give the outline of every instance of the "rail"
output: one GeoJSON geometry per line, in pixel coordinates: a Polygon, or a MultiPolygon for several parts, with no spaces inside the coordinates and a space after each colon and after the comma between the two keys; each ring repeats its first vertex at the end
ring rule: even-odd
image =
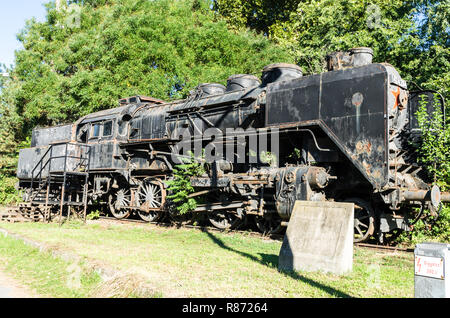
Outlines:
{"type": "MultiPolygon", "coordinates": [[[[224,229],[219,229],[214,227],[198,225],[180,224],[176,222],[175,223],[169,222],[149,222],[137,219],[118,219],[113,217],[105,216],[100,216],[98,220],[110,221],[110,222],[126,224],[149,224],[154,226],[174,228],[181,228],[198,230],[203,232],[208,231],[218,232],[226,234],[237,234],[245,236],[258,237],[267,240],[279,241],[283,241],[285,234],[270,234],[251,231],[242,230],[224,229]]],[[[354,243],[355,247],[370,249],[374,249],[385,252],[399,252],[410,253],[414,252],[414,248],[407,248],[395,246],[378,245],[374,244],[362,243],[354,243]]]]}

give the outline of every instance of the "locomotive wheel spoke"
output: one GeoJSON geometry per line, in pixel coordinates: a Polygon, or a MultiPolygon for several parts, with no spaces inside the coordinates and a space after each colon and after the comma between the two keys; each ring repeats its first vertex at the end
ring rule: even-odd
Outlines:
{"type": "Polygon", "coordinates": [[[161,219],[163,213],[162,208],[165,202],[165,191],[161,182],[149,179],[145,179],[137,191],[137,205],[143,209],[138,210],[138,214],[143,221],[151,222],[155,222],[161,219]],[[159,210],[152,210],[144,211],[147,209],[161,209],[159,210]]]}
{"type": "Polygon", "coordinates": [[[358,198],[351,198],[344,201],[347,202],[351,202],[355,204],[354,209],[354,242],[360,243],[361,242],[367,241],[374,232],[374,213],[370,203],[362,199],[358,198]]]}
{"type": "Polygon", "coordinates": [[[364,236],[364,235],[361,230],[360,227],[356,226],[355,227],[355,228],[361,237],[364,236]]]}
{"type": "Polygon", "coordinates": [[[157,186],[152,184],[148,184],[143,187],[142,186],[142,191],[140,194],[140,198],[138,198],[142,201],[147,202],[150,208],[160,208],[162,204],[162,200],[161,189],[157,186]]]}
{"type": "Polygon", "coordinates": [[[361,229],[359,228],[363,227],[367,229],[369,228],[369,225],[365,223],[361,222],[361,219],[356,219],[355,217],[354,224],[355,228],[361,229]]]}
{"type": "Polygon", "coordinates": [[[126,208],[130,206],[131,198],[131,193],[129,189],[123,189],[111,194],[109,197],[109,205],[110,211],[113,216],[118,219],[124,219],[130,216],[130,209],[126,208]]]}

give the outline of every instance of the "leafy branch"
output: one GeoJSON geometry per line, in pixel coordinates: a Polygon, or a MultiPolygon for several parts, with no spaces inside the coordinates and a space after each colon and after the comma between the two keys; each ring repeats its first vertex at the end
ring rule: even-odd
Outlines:
{"type": "Polygon", "coordinates": [[[191,158],[182,158],[183,164],[176,165],[174,168],[174,178],[168,182],[168,192],[173,193],[167,197],[176,203],[176,210],[182,215],[187,213],[196,209],[197,205],[197,200],[188,196],[196,191],[195,190],[191,183],[191,177],[196,177],[206,173],[201,159],[194,158],[194,154],[190,153],[191,158]]]}
{"type": "Polygon", "coordinates": [[[442,112],[439,106],[440,105],[435,95],[433,104],[434,108],[432,114],[429,114],[427,110],[427,100],[423,98],[419,104],[419,108],[416,114],[422,137],[421,138],[420,144],[417,150],[419,162],[424,164],[428,173],[434,180],[434,182],[444,187],[448,187],[450,179],[450,163],[448,159],[450,158],[450,134],[445,125],[442,112]]]}

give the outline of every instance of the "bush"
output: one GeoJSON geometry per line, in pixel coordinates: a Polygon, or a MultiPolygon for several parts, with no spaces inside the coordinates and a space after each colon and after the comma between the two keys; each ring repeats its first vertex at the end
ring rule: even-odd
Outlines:
{"type": "Polygon", "coordinates": [[[198,160],[197,160],[192,153],[190,159],[184,158],[181,160],[185,163],[177,165],[174,169],[174,179],[167,182],[170,195],[168,197],[172,202],[176,204],[176,208],[179,214],[182,215],[187,213],[196,209],[197,205],[197,201],[194,199],[189,197],[190,194],[194,193],[195,189],[191,184],[190,178],[202,175],[205,171],[202,163],[198,160]]]}
{"type": "Polygon", "coordinates": [[[448,160],[450,156],[450,132],[446,126],[437,96],[435,96],[433,104],[434,106],[434,110],[432,114],[429,114],[427,110],[427,99],[422,99],[418,110],[416,113],[421,133],[421,139],[417,149],[418,157],[418,162],[424,164],[430,178],[435,183],[439,184],[441,188],[448,189],[450,181],[450,161],[448,160]]]}
{"type": "MultiPolygon", "coordinates": [[[[432,114],[428,114],[425,99],[421,101],[419,109],[416,114],[421,132],[422,138],[417,146],[418,162],[423,164],[427,172],[430,179],[444,191],[450,190],[450,164],[449,160],[450,154],[450,131],[446,129],[448,125],[444,123],[443,116],[436,95],[433,105],[434,105],[434,110],[432,114]]],[[[437,220],[431,216],[429,211],[425,211],[426,217],[415,224],[414,231],[404,233],[399,236],[398,242],[406,242],[410,244],[415,244],[425,241],[450,242],[450,207],[443,204],[439,216],[437,220]]]]}
{"type": "Polygon", "coordinates": [[[100,214],[101,214],[99,210],[95,210],[97,211],[94,211],[87,215],[86,218],[88,220],[96,220],[100,218],[100,214]]]}
{"type": "Polygon", "coordinates": [[[439,242],[443,242],[447,243],[450,242],[450,207],[443,207],[438,219],[426,218],[417,222],[414,227],[414,230],[410,232],[405,232],[400,235],[398,239],[398,243],[406,243],[410,245],[415,245],[427,241],[439,242]]]}
{"type": "Polygon", "coordinates": [[[18,181],[19,180],[15,177],[9,177],[4,175],[0,175],[0,204],[5,205],[18,203],[22,201],[21,195],[19,191],[17,190],[15,186],[18,181]]]}

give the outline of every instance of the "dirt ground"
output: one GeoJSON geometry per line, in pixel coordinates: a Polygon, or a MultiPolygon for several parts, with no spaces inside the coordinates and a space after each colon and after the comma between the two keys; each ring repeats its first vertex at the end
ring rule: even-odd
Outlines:
{"type": "Polygon", "coordinates": [[[18,283],[11,277],[0,270],[0,298],[36,298],[37,296],[29,290],[18,283]]]}

